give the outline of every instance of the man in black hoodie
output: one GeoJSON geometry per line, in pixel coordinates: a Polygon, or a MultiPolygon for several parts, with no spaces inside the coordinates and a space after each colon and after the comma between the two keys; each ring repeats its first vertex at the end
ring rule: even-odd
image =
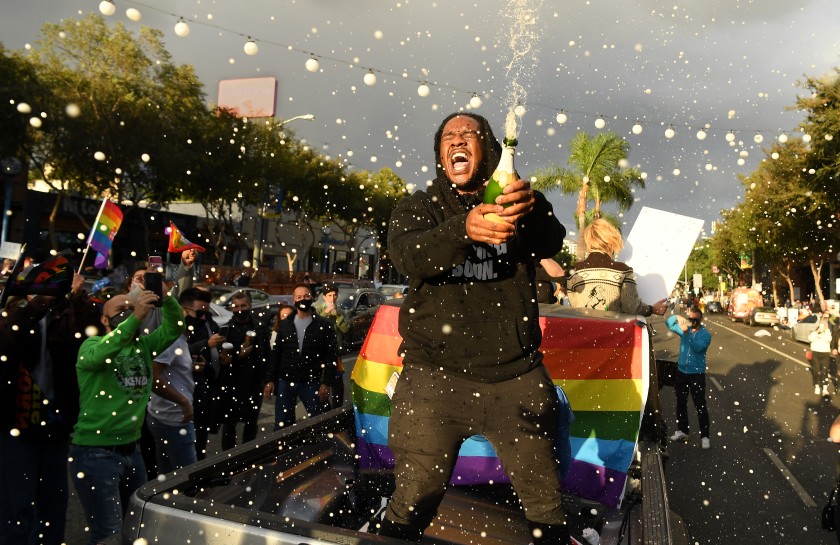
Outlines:
{"type": "Polygon", "coordinates": [[[446,118],[436,133],[437,177],[427,191],[419,191],[400,202],[391,217],[388,246],[395,268],[410,279],[411,288],[400,310],[399,331],[403,338],[404,367],[392,400],[389,445],[395,457],[396,488],[379,530],[381,534],[418,542],[435,515],[450,480],[461,443],[472,435],[481,434],[493,444],[522,503],[535,544],[569,543],[569,531],[561,504],[561,486],[553,453],[558,424],[558,399],[550,377],[542,363],[535,276],[535,261],[556,255],[566,233],[544,196],[519,179],[508,184],[495,204],[482,204],[484,186],[498,163],[501,149],[487,121],[479,115],[459,113],[446,118]],[[503,224],[489,221],[483,215],[494,212],[506,220],[503,224]]]}

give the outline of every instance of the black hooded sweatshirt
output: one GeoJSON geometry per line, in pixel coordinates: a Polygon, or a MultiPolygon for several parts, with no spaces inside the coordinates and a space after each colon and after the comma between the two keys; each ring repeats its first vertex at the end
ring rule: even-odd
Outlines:
{"type": "MultiPolygon", "coordinates": [[[[469,210],[482,202],[483,187],[475,194],[459,195],[438,165],[438,176],[427,191],[419,191],[401,201],[392,214],[389,228],[388,247],[395,268],[410,279],[410,289],[400,309],[399,330],[403,340],[400,350],[406,366],[421,366],[460,374],[478,382],[499,382],[520,376],[541,364],[539,316],[535,285],[535,261],[556,255],[562,246],[565,229],[555,217],[551,206],[541,193],[536,192],[534,209],[518,221],[515,235],[508,243],[497,246],[474,242],[466,235],[466,218],[469,210]]],[[[485,161],[497,161],[498,144],[487,125],[484,129],[485,161]]],[[[493,164],[480,171],[492,173],[493,164]]],[[[439,147],[439,129],[435,147],[437,154],[439,147]]]]}

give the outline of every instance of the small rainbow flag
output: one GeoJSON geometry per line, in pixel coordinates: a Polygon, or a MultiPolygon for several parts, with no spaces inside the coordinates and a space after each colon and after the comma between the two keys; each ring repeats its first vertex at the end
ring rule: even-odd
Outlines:
{"type": "MultiPolygon", "coordinates": [[[[570,310],[551,310],[540,318],[543,340],[544,363],[556,385],[561,386],[570,400],[575,419],[570,428],[572,457],[570,469],[563,482],[564,490],[581,497],[617,507],[622,500],[628,471],[636,445],[648,390],[649,340],[645,328],[634,319],[622,320],[570,310]]],[[[402,339],[397,330],[399,306],[389,304],[380,306],[351,376],[360,468],[393,468],[393,456],[387,445],[388,425],[391,409],[385,386],[393,373],[402,371],[402,360],[398,351],[402,339]]],[[[509,481],[492,445],[481,436],[474,436],[463,443],[451,482],[455,484],[474,484],[509,481]]]]}
{"type": "Polygon", "coordinates": [[[179,253],[190,249],[194,249],[200,252],[206,252],[205,248],[188,240],[175,225],[174,222],[170,221],[169,244],[168,251],[172,253],[179,253]]]}
{"type": "Polygon", "coordinates": [[[108,262],[108,256],[115,236],[121,224],[123,218],[123,214],[118,205],[105,198],[88,239],[88,245],[97,252],[94,265],[96,268],[101,269],[106,267],[108,262]]]}

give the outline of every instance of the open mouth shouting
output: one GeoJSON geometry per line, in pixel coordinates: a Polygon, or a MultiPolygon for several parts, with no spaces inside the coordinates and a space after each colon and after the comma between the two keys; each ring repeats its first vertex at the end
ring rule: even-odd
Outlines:
{"type": "Polygon", "coordinates": [[[483,148],[480,136],[480,127],[477,121],[467,116],[458,116],[448,121],[442,132],[440,155],[441,163],[448,179],[461,190],[468,191],[474,191],[483,184],[485,180],[473,180],[478,170],[483,157],[483,148]]]}

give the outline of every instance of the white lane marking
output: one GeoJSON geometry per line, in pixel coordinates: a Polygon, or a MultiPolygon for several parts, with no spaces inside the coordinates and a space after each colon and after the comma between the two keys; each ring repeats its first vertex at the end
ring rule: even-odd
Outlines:
{"type": "Polygon", "coordinates": [[[798,365],[810,369],[810,365],[802,362],[795,358],[768,346],[754,339],[739,332],[720,323],[716,322],[712,322],[715,326],[723,328],[731,332],[755,343],[766,349],[771,351],[792,361],[798,365]]]}
{"type": "Polygon", "coordinates": [[[717,389],[719,391],[723,391],[723,387],[721,385],[714,377],[710,376],[709,375],[709,379],[714,385],[717,389]]]}
{"type": "Polygon", "coordinates": [[[793,475],[790,471],[772,450],[768,448],[764,448],[762,449],[782,473],[785,478],[803,502],[806,507],[815,508],[818,506],[817,505],[804,488],[793,475]]]}

